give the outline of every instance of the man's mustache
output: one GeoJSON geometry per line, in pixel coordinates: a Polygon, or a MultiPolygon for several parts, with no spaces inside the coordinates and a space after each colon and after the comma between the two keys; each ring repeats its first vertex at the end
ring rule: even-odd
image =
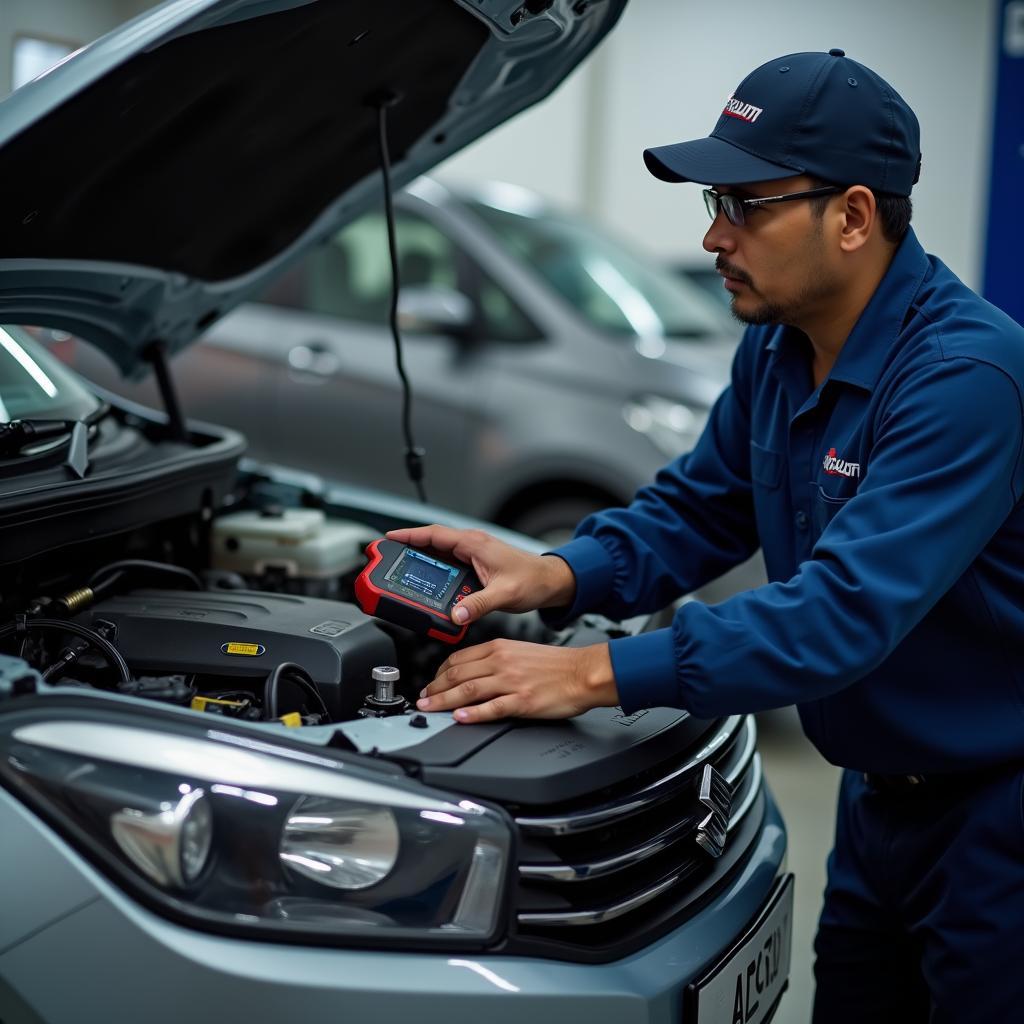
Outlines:
{"type": "Polygon", "coordinates": [[[733,265],[719,255],[716,259],[715,268],[719,273],[728,277],[746,284],[752,287],[753,283],[752,280],[748,274],[733,265]]]}

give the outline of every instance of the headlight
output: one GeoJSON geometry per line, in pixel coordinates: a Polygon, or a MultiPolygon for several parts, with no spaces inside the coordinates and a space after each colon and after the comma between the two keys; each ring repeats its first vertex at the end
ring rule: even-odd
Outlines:
{"type": "Polygon", "coordinates": [[[134,717],[106,715],[103,720],[68,713],[56,718],[34,712],[9,713],[0,729],[0,780],[124,887],[154,907],[203,926],[258,935],[356,943],[437,943],[478,948],[496,940],[502,927],[511,867],[512,827],[504,812],[428,790],[403,777],[249,735],[162,721],[156,726],[134,717]]]}
{"type": "Polygon", "coordinates": [[[668,458],[675,458],[692,450],[704,428],[708,415],[707,410],[693,408],[684,404],[649,394],[626,404],[623,410],[624,419],[634,429],[648,436],[652,443],[668,458]]]}

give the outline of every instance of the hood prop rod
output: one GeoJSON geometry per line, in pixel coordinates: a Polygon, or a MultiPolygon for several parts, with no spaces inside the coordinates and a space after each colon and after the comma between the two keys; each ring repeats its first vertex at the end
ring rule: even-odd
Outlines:
{"type": "Polygon", "coordinates": [[[168,417],[168,428],[172,440],[187,441],[187,434],[180,404],[169,369],[165,342],[154,341],[147,346],[143,356],[153,367],[164,408],[168,417]]]}

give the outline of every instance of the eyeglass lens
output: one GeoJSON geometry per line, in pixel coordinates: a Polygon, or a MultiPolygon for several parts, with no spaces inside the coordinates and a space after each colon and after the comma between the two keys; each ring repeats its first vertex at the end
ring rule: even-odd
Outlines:
{"type": "Polygon", "coordinates": [[[745,221],[743,211],[742,202],[731,194],[719,195],[709,189],[703,191],[706,207],[710,218],[714,221],[720,208],[724,211],[727,218],[731,223],[737,226],[742,226],[745,221]]]}

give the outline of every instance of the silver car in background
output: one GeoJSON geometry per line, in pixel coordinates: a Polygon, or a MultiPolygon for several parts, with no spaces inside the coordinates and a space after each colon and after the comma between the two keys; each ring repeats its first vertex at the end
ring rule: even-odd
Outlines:
{"type": "MultiPolygon", "coordinates": [[[[426,449],[426,489],[431,501],[552,542],[566,538],[583,515],[629,499],[664,463],[691,448],[725,383],[739,331],[727,312],[698,288],[622,244],[583,218],[556,210],[528,190],[500,183],[458,190],[422,177],[395,197],[405,359],[414,394],[413,425],[417,444],[426,449]]],[[[383,212],[366,213],[286,271],[265,293],[224,318],[173,364],[188,416],[231,426],[245,433],[253,456],[334,477],[343,469],[348,481],[405,495],[414,493],[404,471],[400,387],[388,322],[391,280],[383,212]]],[[[158,398],[152,381],[129,385],[105,358],[81,345],[73,358],[76,368],[101,385],[151,404],[158,398]]]]}

